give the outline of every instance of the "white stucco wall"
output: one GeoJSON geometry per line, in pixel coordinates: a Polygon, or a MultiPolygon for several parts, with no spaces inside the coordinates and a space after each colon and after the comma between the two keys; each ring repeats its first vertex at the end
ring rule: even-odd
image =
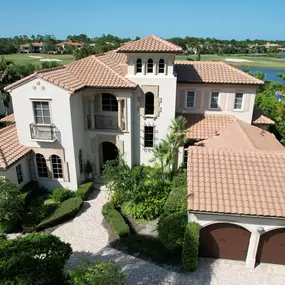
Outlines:
{"type": "Polygon", "coordinates": [[[176,113],[190,113],[215,114],[232,115],[236,117],[241,120],[251,124],[254,105],[255,96],[256,92],[256,87],[252,86],[226,85],[213,85],[205,84],[207,85],[191,84],[178,84],[177,89],[176,98],[176,113]],[[186,108],[186,91],[195,91],[195,104],[194,108],[186,108]],[[219,96],[218,109],[209,109],[210,102],[211,92],[219,92],[219,96]],[[243,105],[241,110],[234,110],[234,102],[236,93],[244,93],[243,101],[243,105]]]}
{"type": "Polygon", "coordinates": [[[67,187],[74,190],[77,189],[77,177],[74,153],[74,142],[72,127],[70,101],[70,93],[67,91],[41,79],[34,79],[10,91],[13,101],[13,105],[17,127],[18,135],[20,143],[31,148],[44,148],[51,149],[50,155],[52,155],[52,149],[63,149],[64,153],[63,158],[67,168],[68,166],[69,181],[63,181],[63,179],[56,180],[54,179],[39,179],[40,184],[48,188],[61,187],[67,187]],[[61,141],[49,142],[40,142],[31,139],[29,125],[35,122],[32,100],[39,100],[48,101],[50,105],[51,122],[57,127],[61,134],[61,141]]]}
{"type": "Polygon", "coordinates": [[[26,155],[19,161],[11,166],[6,170],[0,170],[0,177],[5,177],[17,185],[21,188],[22,187],[30,181],[31,181],[31,173],[29,165],[29,155],[26,155]],[[18,182],[16,168],[20,163],[21,165],[23,177],[23,182],[20,184],[18,184],[18,182]]]}

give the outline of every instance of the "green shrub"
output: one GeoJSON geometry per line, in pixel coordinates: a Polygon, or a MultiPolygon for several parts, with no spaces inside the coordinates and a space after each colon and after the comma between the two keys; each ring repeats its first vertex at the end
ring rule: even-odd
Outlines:
{"type": "Polygon", "coordinates": [[[175,188],[186,188],[187,186],[187,169],[179,169],[174,175],[172,179],[171,185],[172,189],[175,188]]]}
{"type": "Polygon", "coordinates": [[[39,186],[38,182],[33,180],[29,182],[22,187],[21,192],[25,193],[27,192],[31,193],[28,196],[29,199],[31,199],[36,196],[40,196],[48,193],[48,190],[46,188],[39,186]]]}
{"type": "Polygon", "coordinates": [[[167,213],[174,213],[187,210],[187,187],[179,187],[181,188],[176,188],[171,191],[168,197],[164,206],[164,212],[167,213]]]}
{"type": "Polygon", "coordinates": [[[185,230],[187,223],[187,211],[182,211],[184,212],[180,212],[172,214],[161,216],[158,223],[158,230],[159,236],[164,245],[171,251],[180,251],[182,247],[183,243],[184,236],[185,230]]]}
{"type": "Polygon", "coordinates": [[[191,271],[195,271],[197,267],[198,263],[199,242],[200,230],[200,225],[194,222],[192,222],[187,224],[185,232],[183,247],[182,254],[182,259],[183,265],[185,269],[191,271]]]}
{"type": "Polygon", "coordinates": [[[63,188],[58,188],[53,190],[50,198],[52,199],[56,202],[61,203],[66,200],[70,198],[74,197],[74,192],[71,191],[71,190],[63,188]]]}
{"type": "Polygon", "coordinates": [[[74,197],[67,200],[62,203],[51,216],[44,220],[38,225],[37,225],[35,229],[38,230],[42,230],[46,228],[51,227],[63,222],[71,219],[74,218],[79,211],[83,203],[82,199],[78,197],[74,197]]]}
{"type": "Polygon", "coordinates": [[[0,245],[0,275],[5,284],[61,284],[60,282],[63,278],[63,269],[72,252],[70,245],[60,241],[56,236],[35,233],[11,240],[1,240],[0,245]]]}
{"type": "Polygon", "coordinates": [[[113,229],[116,234],[121,237],[128,235],[130,232],[129,226],[126,223],[122,216],[115,208],[112,202],[108,202],[103,206],[102,211],[103,216],[105,217],[107,221],[111,223],[113,229]]]}
{"type": "Polygon", "coordinates": [[[90,193],[92,192],[93,188],[93,182],[89,182],[79,185],[78,189],[75,194],[77,196],[75,197],[79,197],[84,201],[86,201],[90,193]]]}
{"type": "Polygon", "coordinates": [[[166,262],[168,261],[170,256],[169,252],[162,242],[161,241],[161,240],[155,237],[147,235],[136,235],[132,234],[120,240],[124,245],[128,247],[129,250],[140,253],[156,262],[166,262]]]}
{"type": "Polygon", "coordinates": [[[19,224],[19,220],[16,216],[14,219],[12,219],[0,221],[0,233],[12,233],[16,229],[19,224]]]}
{"type": "Polygon", "coordinates": [[[92,263],[86,260],[85,260],[84,264],[74,269],[69,271],[70,278],[73,285],[92,285],[96,284],[109,285],[124,285],[126,281],[126,278],[121,269],[120,266],[116,265],[112,260],[100,261],[96,261],[92,263]]]}

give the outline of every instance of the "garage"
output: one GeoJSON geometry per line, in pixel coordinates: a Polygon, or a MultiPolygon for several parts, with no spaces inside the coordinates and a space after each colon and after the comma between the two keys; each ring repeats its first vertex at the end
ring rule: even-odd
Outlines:
{"type": "Polygon", "coordinates": [[[261,235],[256,259],[257,262],[266,263],[282,264],[285,265],[285,228],[281,228],[283,229],[278,229],[267,232],[261,235]]]}
{"type": "Polygon", "coordinates": [[[200,244],[199,255],[203,257],[221,258],[226,259],[241,260],[245,261],[246,259],[250,236],[252,234],[244,228],[234,224],[224,223],[218,223],[211,225],[207,226],[201,229],[200,234],[200,244]]]}

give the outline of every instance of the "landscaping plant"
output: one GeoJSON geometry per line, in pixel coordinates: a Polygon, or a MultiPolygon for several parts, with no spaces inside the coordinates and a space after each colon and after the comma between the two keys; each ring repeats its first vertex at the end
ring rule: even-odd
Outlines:
{"type": "Polygon", "coordinates": [[[74,192],[71,191],[71,190],[63,188],[58,188],[53,190],[50,198],[54,200],[55,202],[60,203],[61,203],[66,200],[72,197],[74,197],[74,192]]]}
{"type": "Polygon", "coordinates": [[[171,213],[176,213],[182,211],[186,211],[187,209],[187,187],[177,187],[179,188],[175,188],[170,192],[168,197],[164,206],[164,213],[168,214],[171,213]]]}
{"type": "Polygon", "coordinates": [[[92,191],[93,187],[93,182],[86,182],[88,183],[84,183],[80,185],[79,186],[76,192],[75,191],[75,196],[78,197],[80,197],[83,201],[87,200],[87,199],[89,195],[92,191]]]}

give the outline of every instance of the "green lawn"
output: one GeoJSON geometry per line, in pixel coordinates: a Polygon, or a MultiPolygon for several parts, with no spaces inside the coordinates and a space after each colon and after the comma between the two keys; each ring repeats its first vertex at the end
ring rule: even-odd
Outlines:
{"type": "Polygon", "coordinates": [[[3,55],[5,59],[10,60],[11,60],[16,64],[20,65],[24,65],[29,63],[33,64],[37,66],[41,65],[41,61],[39,60],[41,59],[29,57],[32,56],[40,56],[43,58],[53,59],[57,59],[62,60],[57,63],[64,64],[70,63],[76,60],[75,59],[73,56],[74,55],[64,55],[58,54],[60,55],[44,54],[39,53],[33,54],[34,53],[27,54],[21,53],[23,54],[15,54],[3,55]]]}
{"type": "MultiPolygon", "coordinates": [[[[249,60],[251,62],[226,62],[234,66],[256,67],[265,68],[285,68],[285,58],[279,59],[280,58],[266,57],[256,57],[244,55],[205,55],[201,54],[201,60],[204,61],[223,61],[227,58],[233,58],[249,60]]],[[[196,61],[197,55],[178,55],[180,56],[176,56],[176,59],[181,60],[187,60],[185,59],[190,58],[196,61]]]]}

